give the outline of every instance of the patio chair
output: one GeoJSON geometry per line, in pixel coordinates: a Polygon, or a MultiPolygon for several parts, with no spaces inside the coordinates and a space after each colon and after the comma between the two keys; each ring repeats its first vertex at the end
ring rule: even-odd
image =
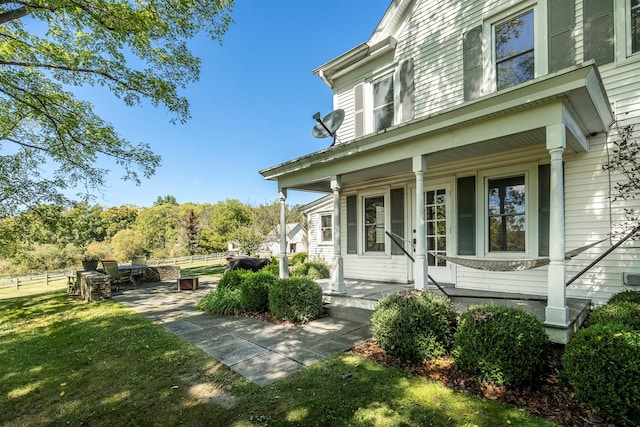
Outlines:
{"type": "Polygon", "coordinates": [[[119,290],[121,284],[130,283],[134,286],[136,285],[131,269],[124,272],[120,270],[116,261],[112,260],[101,260],[105,273],[109,276],[109,280],[112,290],[119,290]]]}

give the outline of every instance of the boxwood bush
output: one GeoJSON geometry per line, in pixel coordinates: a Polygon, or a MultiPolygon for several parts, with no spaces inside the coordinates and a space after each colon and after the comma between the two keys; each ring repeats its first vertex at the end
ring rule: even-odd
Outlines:
{"type": "Polygon", "coordinates": [[[268,274],[274,277],[274,278],[278,278],[279,276],[279,264],[277,263],[272,263],[268,265],[267,265],[258,272],[268,274]]]}
{"type": "Polygon", "coordinates": [[[629,290],[625,290],[618,293],[612,296],[608,302],[609,303],[627,302],[631,303],[640,304],[640,291],[629,290]]]}
{"type": "Polygon", "coordinates": [[[240,294],[239,296],[242,309],[249,312],[264,312],[268,310],[268,296],[269,288],[277,279],[273,275],[263,272],[258,272],[246,276],[240,286],[240,294]]]}
{"type": "Polygon", "coordinates": [[[456,313],[454,307],[448,299],[430,292],[408,291],[388,295],[379,301],[372,316],[372,335],[386,352],[406,361],[420,361],[426,358],[443,355],[451,348],[456,325],[456,313]]]}
{"type": "Polygon", "coordinates": [[[292,266],[304,263],[307,260],[308,256],[307,252],[298,252],[294,254],[289,258],[289,264],[292,266]]]}
{"type": "Polygon", "coordinates": [[[578,331],[566,346],[563,357],[564,375],[573,387],[578,398],[616,424],[637,426],[640,419],[640,331],[614,324],[597,324],[578,331]]]}
{"type": "Polygon", "coordinates": [[[331,274],[327,265],[321,262],[304,262],[304,263],[297,265],[294,271],[293,275],[297,277],[305,276],[311,279],[315,280],[329,278],[331,274]]]}
{"type": "Polygon", "coordinates": [[[589,317],[589,325],[606,324],[614,324],[616,323],[636,330],[640,330],[640,304],[620,300],[618,301],[610,302],[602,306],[595,308],[591,313],[589,317]]]}
{"type": "Polygon", "coordinates": [[[322,315],[324,311],[322,300],[322,288],[311,279],[303,277],[294,277],[292,278],[282,279],[278,280],[269,287],[268,299],[270,312],[276,317],[280,319],[297,323],[303,323],[309,321],[322,315]]]}
{"type": "Polygon", "coordinates": [[[480,381],[487,384],[519,386],[531,381],[544,369],[548,347],[548,338],[542,324],[536,317],[517,308],[493,305],[484,305],[471,308],[462,315],[455,337],[455,344],[452,352],[457,365],[463,370],[473,375],[480,381]]]}

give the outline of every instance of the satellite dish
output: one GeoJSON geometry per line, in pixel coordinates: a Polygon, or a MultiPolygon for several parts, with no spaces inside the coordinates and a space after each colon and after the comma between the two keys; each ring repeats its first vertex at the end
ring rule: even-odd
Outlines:
{"type": "Polygon", "coordinates": [[[317,138],[324,138],[328,136],[334,137],[334,144],[335,142],[335,134],[336,130],[340,127],[345,117],[345,113],[343,109],[337,109],[327,115],[322,119],[320,119],[320,113],[316,113],[313,117],[318,123],[313,127],[312,132],[313,136],[317,138]]]}

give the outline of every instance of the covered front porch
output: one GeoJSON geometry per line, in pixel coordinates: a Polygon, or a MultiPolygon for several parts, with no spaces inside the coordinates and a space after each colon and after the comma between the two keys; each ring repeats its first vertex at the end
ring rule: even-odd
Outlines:
{"type": "MultiPolygon", "coordinates": [[[[537,298],[515,298],[529,303],[554,336],[554,341],[565,342],[584,317],[586,310],[572,308],[567,293],[566,252],[603,238],[589,234],[567,248],[565,224],[572,219],[566,216],[565,155],[575,159],[577,153],[589,153],[593,138],[605,138],[613,116],[597,67],[593,64],[535,79],[517,87],[493,94],[347,142],[333,145],[327,149],[260,171],[266,179],[277,181],[281,208],[280,223],[285,225],[287,191],[310,191],[332,195],[332,216],[332,277],[326,288],[337,298],[365,290],[344,277],[412,284],[413,289],[430,289],[432,278],[443,283],[454,283],[471,303],[478,299],[467,290],[485,293],[489,301],[493,290],[538,294],[537,298]],[[448,277],[437,276],[446,264],[433,261],[441,255],[448,256],[447,267],[456,263],[455,257],[481,263],[545,260],[545,267],[502,274],[507,270],[483,271],[455,266],[447,271],[448,277]],[[397,236],[404,245],[395,243],[390,234],[397,236]],[[401,249],[411,254],[410,262],[401,249]],[[492,240],[499,235],[500,245],[492,240]]],[[[286,236],[281,235],[280,277],[288,277],[288,262],[284,248],[286,236]]]]}
{"type": "MultiPolygon", "coordinates": [[[[547,304],[547,297],[542,295],[536,295],[455,288],[453,284],[440,285],[444,291],[450,298],[457,312],[461,314],[471,306],[487,304],[493,304],[517,307],[528,313],[532,314],[542,322],[552,342],[562,343],[566,342],[566,337],[573,335],[585,320],[591,309],[591,301],[587,299],[575,298],[567,298],[566,303],[568,310],[568,324],[564,327],[559,327],[545,322],[545,311],[547,304]]],[[[346,293],[339,296],[333,292],[330,278],[317,281],[323,289],[323,301],[330,307],[342,309],[349,308],[373,311],[379,301],[387,295],[398,292],[415,289],[413,284],[385,283],[365,280],[345,279],[346,293]]],[[[437,288],[433,283],[429,283],[428,290],[443,295],[442,291],[437,288]]]]}

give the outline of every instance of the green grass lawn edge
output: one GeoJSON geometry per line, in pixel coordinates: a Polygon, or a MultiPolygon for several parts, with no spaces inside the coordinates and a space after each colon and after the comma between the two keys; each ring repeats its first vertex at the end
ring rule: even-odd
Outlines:
{"type": "Polygon", "coordinates": [[[83,303],[62,292],[0,300],[0,424],[8,426],[59,425],[125,426],[132,425],[298,426],[390,426],[413,425],[449,426],[493,426],[497,425],[548,426],[552,424],[517,409],[452,391],[436,383],[427,382],[397,369],[384,367],[371,361],[347,354],[336,356],[310,366],[295,375],[264,388],[259,387],[237,374],[196,347],[114,301],[83,303]]]}

